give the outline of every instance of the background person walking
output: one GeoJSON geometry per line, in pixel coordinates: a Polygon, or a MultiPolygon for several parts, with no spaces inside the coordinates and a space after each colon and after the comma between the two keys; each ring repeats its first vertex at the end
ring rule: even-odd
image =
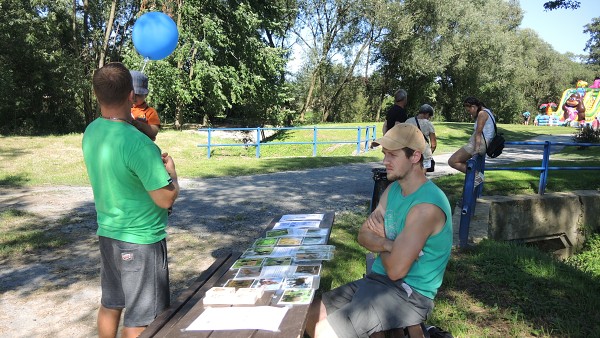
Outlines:
{"type": "Polygon", "coordinates": [[[420,108],[418,114],[414,117],[407,119],[406,123],[411,124],[417,126],[423,134],[426,142],[427,143],[426,148],[423,154],[423,166],[426,171],[433,171],[433,157],[432,155],[435,150],[437,145],[437,141],[434,127],[430,120],[434,113],[434,110],[432,106],[428,104],[423,104],[420,108]]]}

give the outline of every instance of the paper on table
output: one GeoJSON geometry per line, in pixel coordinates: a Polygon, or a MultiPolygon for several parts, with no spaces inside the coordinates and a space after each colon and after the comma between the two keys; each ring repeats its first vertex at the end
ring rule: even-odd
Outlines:
{"type": "Polygon", "coordinates": [[[278,331],[280,325],[288,309],[287,307],[259,306],[257,307],[228,307],[208,308],[185,329],[187,331],[212,330],[232,330],[257,329],[271,331],[278,331]]]}
{"type": "Polygon", "coordinates": [[[295,221],[302,220],[300,221],[307,220],[316,220],[320,221],[324,218],[324,214],[290,214],[286,215],[283,215],[280,219],[279,221],[291,221],[291,220],[295,221]]]}

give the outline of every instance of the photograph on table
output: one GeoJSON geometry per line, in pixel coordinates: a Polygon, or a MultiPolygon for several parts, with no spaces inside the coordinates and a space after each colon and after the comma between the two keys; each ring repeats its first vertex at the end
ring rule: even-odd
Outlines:
{"type": "Polygon", "coordinates": [[[291,265],[292,261],[292,257],[270,257],[266,258],[263,264],[265,266],[287,266],[291,265]]]}
{"type": "Polygon", "coordinates": [[[233,264],[231,269],[238,269],[242,267],[253,267],[262,266],[264,261],[264,258],[240,258],[233,264]]]}
{"type": "Polygon", "coordinates": [[[282,288],[286,289],[295,288],[310,288],[317,289],[319,286],[314,284],[317,284],[319,280],[319,276],[300,276],[298,277],[292,277],[286,278],[283,282],[282,288]]]}
{"type": "Polygon", "coordinates": [[[280,237],[277,242],[277,245],[280,246],[297,246],[303,243],[303,238],[301,237],[280,237]]]}
{"type": "Polygon", "coordinates": [[[274,247],[253,247],[248,249],[240,256],[243,258],[262,258],[270,256],[273,253],[274,247]]]}
{"type": "Polygon", "coordinates": [[[308,221],[306,220],[320,221],[324,218],[324,214],[320,213],[322,214],[290,214],[284,215],[280,218],[279,222],[288,221],[308,221]]]}
{"type": "Polygon", "coordinates": [[[306,304],[310,304],[314,296],[315,289],[285,289],[280,299],[279,298],[278,304],[285,305],[290,305],[299,304],[297,305],[306,304]]]}
{"type": "Polygon", "coordinates": [[[223,285],[224,287],[245,288],[250,288],[254,282],[256,280],[252,278],[248,279],[230,279],[223,285]]]}
{"type": "Polygon", "coordinates": [[[263,288],[266,290],[277,290],[281,288],[284,278],[280,277],[270,277],[268,278],[260,278],[255,280],[251,286],[253,288],[263,288]]]}
{"type": "Polygon", "coordinates": [[[312,275],[320,275],[321,268],[321,264],[315,264],[311,265],[305,264],[307,265],[298,265],[292,266],[294,271],[293,270],[292,276],[297,277],[295,276],[312,275]]]}
{"type": "Polygon", "coordinates": [[[271,247],[276,245],[278,239],[276,238],[260,238],[255,241],[253,246],[256,247],[271,247]]]}
{"type": "Polygon", "coordinates": [[[234,278],[236,279],[260,277],[261,273],[261,267],[240,267],[234,278]]]}

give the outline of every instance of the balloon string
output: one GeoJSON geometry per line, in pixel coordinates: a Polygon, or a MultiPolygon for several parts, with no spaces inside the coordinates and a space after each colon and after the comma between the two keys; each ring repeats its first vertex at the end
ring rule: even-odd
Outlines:
{"type": "Polygon", "coordinates": [[[145,59],[144,57],[144,61],[141,71],[143,72],[147,63],[149,60],[150,59],[146,57],[145,59]]]}

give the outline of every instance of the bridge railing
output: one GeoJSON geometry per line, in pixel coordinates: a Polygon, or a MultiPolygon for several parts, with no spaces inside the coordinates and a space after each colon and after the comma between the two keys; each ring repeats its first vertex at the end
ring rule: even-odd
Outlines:
{"type": "Polygon", "coordinates": [[[365,152],[369,151],[371,142],[375,140],[376,136],[376,125],[370,126],[346,127],[276,127],[264,128],[260,127],[252,128],[201,128],[197,131],[208,133],[207,144],[199,144],[198,147],[207,147],[207,157],[210,158],[212,149],[216,147],[255,147],[256,158],[261,158],[261,147],[277,145],[312,145],[312,157],[317,156],[317,145],[324,144],[356,144],[356,154],[360,153],[362,147],[365,152]],[[312,140],[291,142],[285,142],[263,141],[262,137],[264,131],[281,131],[284,130],[312,130],[312,140]],[[215,131],[242,131],[256,134],[254,142],[236,143],[214,143],[213,139],[215,131]],[[356,140],[319,141],[319,131],[328,130],[349,130],[357,130],[356,140]]]}

